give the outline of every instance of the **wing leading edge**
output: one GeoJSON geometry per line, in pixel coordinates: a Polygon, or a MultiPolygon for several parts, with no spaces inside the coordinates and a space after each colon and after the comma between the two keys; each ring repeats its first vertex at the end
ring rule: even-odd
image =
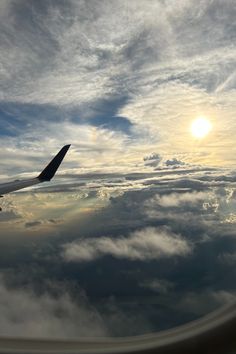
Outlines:
{"type": "Polygon", "coordinates": [[[70,145],[65,145],[51,161],[46,167],[40,174],[38,177],[31,179],[22,180],[10,182],[2,184],[0,184],[0,194],[1,196],[5,194],[31,186],[37,184],[47,181],[49,181],[52,179],[60,165],[70,147],[70,145]]]}

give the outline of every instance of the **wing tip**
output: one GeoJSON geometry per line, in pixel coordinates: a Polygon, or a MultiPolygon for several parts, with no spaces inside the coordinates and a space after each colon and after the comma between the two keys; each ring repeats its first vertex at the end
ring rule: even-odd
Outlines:
{"type": "Polygon", "coordinates": [[[46,181],[50,181],[54,176],[56,172],[64,158],[71,145],[72,144],[66,144],[68,145],[64,145],[54,158],[52,159],[46,167],[40,174],[37,178],[42,182],[46,181]]]}

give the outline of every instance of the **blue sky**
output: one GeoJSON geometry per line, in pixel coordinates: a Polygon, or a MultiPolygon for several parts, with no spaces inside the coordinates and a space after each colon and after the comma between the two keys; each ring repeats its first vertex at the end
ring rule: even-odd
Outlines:
{"type": "Polygon", "coordinates": [[[141,334],[171,327],[194,319],[235,298],[235,273],[236,251],[235,237],[236,205],[235,141],[236,127],[236,65],[236,6],[234,0],[204,0],[73,1],[15,1],[0,1],[0,130],[1,160],[0,181],[34,176],[64,144],[72,145],[54,181],[39,187],[7,195],[1,199],[0,270],[0,327],[4,335],[52,337],[120,336],[141,334]],[[191,133],[191,123],[200,116],[204,116],[211,124],[212,130],[200,140],[191,133]]]}

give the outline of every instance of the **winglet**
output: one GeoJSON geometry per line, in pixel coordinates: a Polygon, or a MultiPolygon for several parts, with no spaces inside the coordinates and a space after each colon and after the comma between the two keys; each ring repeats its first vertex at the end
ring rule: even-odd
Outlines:
{"type": "Polygon", "coordinates": [[[42,182],[46,181],[50,181],[52,179],[61,163],[68,150],[70,147],[70,145],[65,145],[51,161],[41,173],[37,178],[42,182]]]}

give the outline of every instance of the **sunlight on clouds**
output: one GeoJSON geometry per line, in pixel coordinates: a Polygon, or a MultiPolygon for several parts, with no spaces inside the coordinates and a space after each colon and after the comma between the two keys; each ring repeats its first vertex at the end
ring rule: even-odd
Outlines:
{"type": "Polygon", "coordinates": [[[75,219],[79,222],[79,220],[108,204],[106,199],[91,197],[81,194],[78,189],[78,192],[70,193],[39,193],[35,192],[25,193],[17,193],[13,195],[6,195],[1,205],[3,209],[0,216],[1,227],[2,231],[13,234],[16,232],[23,235],[41,235],[42,233],[50,235],[60,233],[58,225],[60,225],[60,231],[65,226],[75,219]],[[9,231],[9,225],[11,226],[9,231]]]}
{"type": "Polygon", "coordinates": [[[61,144],[70,143],[72,145],[65,161],[61,167],[59,174],[65,169],[75,169],[80,172],[101,170],[103,173],[106,168],[109,172],[113,166],[113,170],[120,170],[124,164],[129,165],[129,153],[126,153],[127,137],[118,132],[114,132],[103,128],[94,127],[86,124],[80,125],[67,122],[61,122],[60,124],[54,123],[41,124],[36,131],[28,129],[18,138],[7,138],[2,139],[2,151],[4,151],[1,163],[2,165],[2,172],[8,171],[13,175],[19,175],[21,171],[28,172],[21,175],[21,177],[28,177],[35,176],[35,173],[40,171],[61,146],[61,144]]]}
{"type": "Polygon", "coordinates": [[[207,93],[202,90],[184,85],[178,85],[171,83],[165,85],[165,92],[162,88],[154,89],[140,98],[135,96],[119,113],[124,116],[127,116],[138,128],[143,127],[144,131],[149,129],[149,143],[144,147],[157,151],[163,156],[176,153],[185,155],[185,161],[189,163],[201,164],[215,166],[228,166],[235,163],[234,155],[235,151],[234,137],[236,126],[233,117],[236,107],[235,103],[225,97],[225,99],[207,93]],[[205,112],[205,115],[211,117],[212,130],[210,134],[200,141],[194,140],[189,133],[189,126],[191,121],[197,116],[201,115],[201,112],[205,112]]]}
{"type": "Polygon", "coordinates": [[[236,224],[236,214],[230,213],[225,219],[223,222],[231,224],[236,224]]]}
{"type": "MultiPolygon", "coordinates": [[[[1,52],[1,66],[2,83],[0,94],[1,102],[6,105],[4,111],[21,120],[27,127],[19,128],[17,139],[0,137],[2,145],[11,146],[16,155],[21,155],[18,148],[28,147],[38,157],[36,150],[46,152],[44,141],[38,142],[44,136],[50,151],[58,147],[58,142],[66,139],[81,153],[78,158],[72,151],[68,159],[74,162],[70,167],[75,168],[75,161],[79,160],[80,168],[93,169],[138,169],[143,156],[158,150],[161,155],[184,154],[188,163],[223,165],[235,164],[235,153],[234,140],[236,129],[235,118],[235,49],[228,23],[234,19],[232,6],[208,1],[198,4],[193,1],[173,2],[128,2],[120,1],[93,3],[92,9],[86,2],[68,1],[67,5],[51,1],[45,8],[26,4],[19,5],[31,15],[26,19],[22,18],[23,11],[17,11],[14,2],[0,4],[9,18],[1,23],[4,39],[1,52]],[[96,128],[86,125],[86,120],[105,114],[111,121],[116,114],[125,117],[132,125],[129,137],[112,129],[96,128]],[[199,144],[189,137],[189,122],[202,112],[211,118],[214,131],[199,144]],[[33,112],[27,116],[24,109],[35,106],[38,114],[42,108],[50,107],[49,115],[42,113],[37,122],[33,112]],[[50,126],[58,111],[62,122],[50,126]],[[39,145],[33,144],[33,137],[39,145]],[[21,31],[15,31],[18,25],[21,31]]],[[[20,168],[21,163],[9,150],[3,165],[7,165],[9,158],[20,168]]],[[[24,158],[24,166],[30,166],[24,158]]]]}

